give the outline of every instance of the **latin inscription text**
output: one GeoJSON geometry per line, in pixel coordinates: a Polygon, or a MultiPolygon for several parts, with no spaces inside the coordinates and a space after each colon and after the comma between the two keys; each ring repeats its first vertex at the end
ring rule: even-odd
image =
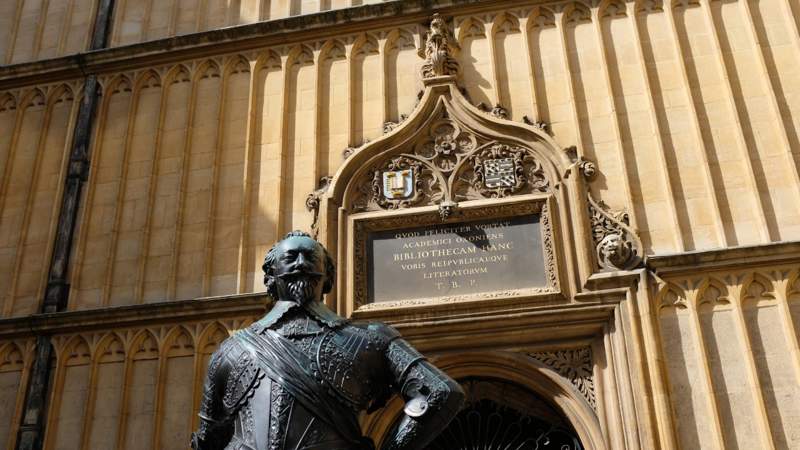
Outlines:
{"type": "Polygon", "coordinates": [[[381,301],[486,292],[504,289],[514,289],[544,285],[544,279],[540,229],[537,215],[507,219],[469,222],[456,225],[441,225],[417,229],[375,232],[369,236],[368,245],[369,295],[372,301],[381,301]]]}

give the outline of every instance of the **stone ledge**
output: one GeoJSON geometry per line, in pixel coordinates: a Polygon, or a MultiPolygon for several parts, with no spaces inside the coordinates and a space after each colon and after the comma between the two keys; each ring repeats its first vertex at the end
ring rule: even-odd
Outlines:
{"type": "Polygon", "coordinates": [[[28,316],[0,319],[0,340],[14,337],[62,333],[95,329],[114,329],[153,324],[183,322],[221,318],[256,316],[264,314],[269,301],[264,293],[258,293],[145,304],[108,307],[95,309],[39,314],[28,316]]]}
{"type": "Polygon", "coordinates": [[[775,243],[747,246],[732,247],[728,248],[696,251],[651,256],[647,257],[647,266],[660,276],[691,272],[768,265],[773,265],[796,262],[800,262],[800,241],[786,241],[775,243]]]}
{"type": "Polygon", "coordinates": [[[236,26],[85,52],[49,59],[4,66],[0,66],[0,89],[80,78],[88,75],[150,66],[199,57],[204,57],[277,45],[286,45],[338,35],[365,31],[369,29],[425,21],[435,10],[447,14],[457,9],[459,14],[475,12],[509,2],[505,0],[395,0],[385,2],[236,26]]]}

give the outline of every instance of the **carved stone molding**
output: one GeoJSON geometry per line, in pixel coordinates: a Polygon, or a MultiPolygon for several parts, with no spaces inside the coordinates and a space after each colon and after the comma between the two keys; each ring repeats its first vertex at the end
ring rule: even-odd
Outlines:
{"type": "Polygon", "coordinates": [[[545,365],[570,382],[581,394],[593,408],[596,408],[596,396],[593,375],[593,366],[592,353],[590,347],[581,347],[583,348],[568,349],[528,353],[529,356],[545,365]]]}
{"type": "MultiPolygon", "coordinates": [[[[638,267],[643,263],[644,248],[638,236],[630,227],[628,212],[611,210],[602,200],[598,201],[593,198],[591,192],[587,189],[587,204],[596,266],[602,270],[608,272],[620,270],[630,270],[638,267]]],[[[581,175],[586,181],[590,182],[594,180],[599,172],[595,163],[578,154],[578,149],[574,145],[563,149],[573,164],[563,173],[566,179],[573,172],[581,175]]]]}
{"type": "Polygon", "coordinates": [[[426,135],[422,135],[412,147],[412,151],[376,163],[358,184],[360,191],[353,199],[349,209],[353,212],[380,211],[428,205],[444,205],[442,212],[443,218],[448,218],[459,202],[489,198],[503,198],[515,195],[551,191],[551,181],[546,177],[543,167],[530,149],[516,144],[483,138],[466,129],[443,113],[438,120],[432,121],[426,135]],[[392,199],[385,191],[385,174],[409,169],[412,173],[407,181],[413,187],[408,195],[392,199]]]}
{"type": "Polygon", "coordinates": [[[598,265],[603,271],[628,270],[638,267],[642,262],[642,245],[635,233],[629,227],[629,220],[627,212],[621,211],[614,211],[607,207],[602,201],[598,202],[594,200],[591,194],[587,194],[589,215],[593,241],[598,265]]]}
{"type": "Polygon", "coordinates": [[[767,268],[751,261],[744,262],[737,266],[714,270],[708,267],[698,267],[693,270],[675,273],[667,273],[654,290],[655,303],[659,311],[666,309],[691,309],[709,312],[713,310],[720,311],[735,306],[745,309],[761,306],[774,305],[786,300],[789,305],[796,305],[800,300],[800,266],[795,258],[793,262],[782,265],[772,265],[767,268]]]}

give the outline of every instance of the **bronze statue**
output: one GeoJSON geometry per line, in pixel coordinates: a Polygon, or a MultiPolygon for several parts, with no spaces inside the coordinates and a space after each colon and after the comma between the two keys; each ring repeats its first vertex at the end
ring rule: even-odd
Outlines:
{"type": "Polygon", "coordinates": [[[404,413],[382,445],[383,450],[403,449],[412,450],[423,449],[455,417],[463,402],[464,394],[458,384],[431,364],[402,338],[396,330],[384,324],[349,322],[328,309],[320,300],[332,289],[335,272],[333,261],[321,244],[304,232],[294,231],[272,247],[264,259],[266,292],[276,301],[271,311],[254,324],[225,340],[210,359],[200,412],[200,426],[191,439],[194,450],[360,450],[375,449],[372,440],[362,435],[357,418],[361,411],[381,408],[393,393],[400,393],[406,402],[404,413]]]}

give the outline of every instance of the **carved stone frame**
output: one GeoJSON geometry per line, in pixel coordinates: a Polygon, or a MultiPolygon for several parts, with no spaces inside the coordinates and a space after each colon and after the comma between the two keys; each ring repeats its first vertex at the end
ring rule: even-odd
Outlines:
{"type": "MultiPolygon", "coordinates": [[[[446,208],[448,213],[462,214],[464,210],[487,207],[507,202],[515,203],[545,198],[555,252],[555,277],[559,281],[557,290],[539,293],[543,302],[561,300],[571,297],[594,271],[593,249],[586,205],[585,183],[582,177],[570,175],[578,172],[577,161],[557,145],[555,141],[540,128],[493,117],[470,104],[455,83],[455,77],[447,76],[426,80],[427,85],[417,108],[404,122],[385,135],[356,149],[340,168],[320,202],[319,221],[319,239],[335,255],[337,262],[337,281],[335,290],[327,299],[328,304],[338,312],[345,316],[367,314],[374,317],[373,310],[386,310],[388,304],[366,308],[354,301],[354,280],[358,272],[355,266],[354,256],[349,254],[357,236],[353,228],[358,222],[357,218],[375,220],[400,216],[410,221],[419,215],[430,217],[446,208]],[[373,181],[373,174],[369,171],[377,162],[389,160],[405,153],[432,124],[440,121],[443,116],[484,140],[501,142],[525,148],[541,166],[541,172],[549,182],[546,192],[523,192],[505,197],[464,201],[456,204],[448,198],[441,198],[439,204],[424,204],[393,209],[389,208],[364,212],[351,210],[353,199],[363,188],[365,180],[373,181]],[[559,236],[573,236],[578,238],[563,239],[559,236]]],[[[495,302],[499,308],[504,301],[519,302],[530,296],[506,296],[499,294],[495,302]]],[[[395,304],[410,313],[412,309],[395,304]]],[[[451,299],[450,304],[457,306],[459,302],[451,299]]]]}
{"type": "Polygon", "coordinates": [[[366,301],[367,284],[366,280],[367,266],[366,254],[367,237],[370,232],[401,228],[408,228],[443,223],[436,207],[432,206],[399,211],[355,214],[348,218],[348,241],[353,243],[347,250],[347,266],[352,268],[352,276],[347,279],[347,298],[352,298],[353,312],[359,315],[364,312],[401,308],[423,308],[430,310],[438,305],[467,302],[534,301],[538,298],[545,300],[561,293],[558,266],[558,250],[555,243],[552,211],[554,207],[552,196],[544,195],[528,195],[497,200],[463,202],[459,207],[457,215],[449,218],[445,223],[457,223],[461,221],[510,218],[528,214],[538,214],[540,218],[542,247],[547,286],[533,288],[484,292],[478,294],[434,297],[426,299],[417,299],[372,303],[366,301]]]}

